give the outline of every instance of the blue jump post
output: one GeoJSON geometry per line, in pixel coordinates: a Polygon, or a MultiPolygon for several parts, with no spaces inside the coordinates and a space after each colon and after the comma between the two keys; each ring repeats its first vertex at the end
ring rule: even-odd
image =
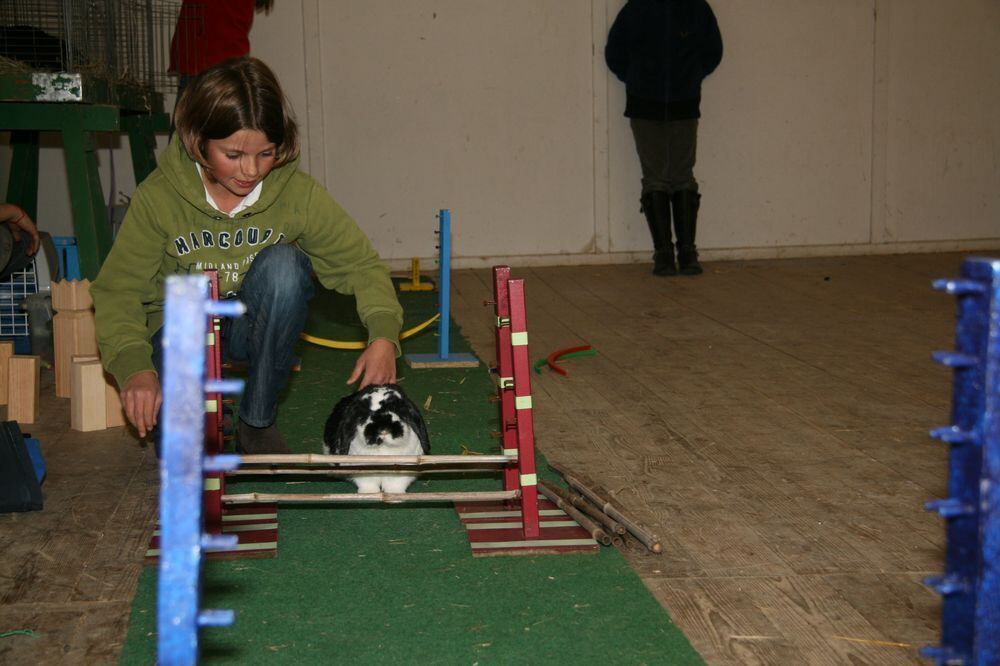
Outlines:
{"type": "Polygon", "coordinates": [[[209,298],[207,276],[170,276],[166,282],[163,401],[161,417],[162,441],[160,504],[160,548],[157,609],[158,663],[162,665],[185,665],[197,663],[199,646],[198,629],[205,626],[229,626],[235,618],[231,610],[199,610],[202,552],[235,549],[237,538],[232,535],[210,535],[203,532],[202,515],[203,473],[228,471],[237,468],[241,459],[235,455],[204,456],[205,420],[205,393],[239,393],[242,389],[242,381],[206,380],[206,316],[238,316],[245,308],[237,301],[213,301],[209,298]]]}
{"type": "Polygon", "coordinates": [[[440,209],[439,214],[439,245],[439,274],[438,285],[440,317],[438,321],[438,354],[407,354],[405,358],[410,367],[417,368],[465,367],[477,367],[479,362],[475,356],[465,353],[453,353],[449,352],[450,340],[450,285],[451,225],[451,215],[449,209],[440,209]]]}
{"type": "Polygon", "coordinates": [[[944,575],[924,581],[942,595],[941,645],[924,649],[921,653],[939,665],[987,666],[1000,664],[1000,260],[969,258],[963,263],[960,280],[937,280],[933,286],[957,297],[956,350],[934,353],[935,360],[954,369],[951,424],[931,431],[931,436],[950,444],[948,498],[927,503],[927,509],[939,513],[946,521],[946,558],[944,575]]]}

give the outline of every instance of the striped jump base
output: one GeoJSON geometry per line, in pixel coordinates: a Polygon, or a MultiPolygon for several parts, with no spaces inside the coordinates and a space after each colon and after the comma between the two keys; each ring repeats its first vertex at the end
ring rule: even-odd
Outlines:
{"type": "Polygon", "coordinates": [[[519,506],[502,503],[469,503],[455,502],[455,509],[462,524],[466,529],[472,553],[476,557],[505,556],[524,556],[575,553],[597,553],[599,545],[592,536],[563,511],[546,499],[539,498],[540,534],[538,539],[525,540],[522,533],[521,512],[519,506]]]}
{"type": "MultiPolygon", "coordinates": [[[[235,550],[203,553],[203,558],[214,560],[226,560],[248,558],[268,558],[277,556],[278,540],[278,517],[277,506],[273,504],[249,504],[225,507],[222,517],[222,534],[236,534],[239,541],[235,550]]],[[[145,556],[145,564],[157,563],[160,552],[160,531],[158,525],[145,556]]]]}

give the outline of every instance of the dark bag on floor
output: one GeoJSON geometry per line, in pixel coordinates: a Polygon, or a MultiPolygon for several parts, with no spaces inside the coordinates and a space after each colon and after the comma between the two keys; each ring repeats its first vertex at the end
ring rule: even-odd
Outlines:
{"type": "Polygon", "coordinates": [[[0,513],[41,510],[43,506],[41,488],[23,436],[16,421],[0,422],[0,513]]]}

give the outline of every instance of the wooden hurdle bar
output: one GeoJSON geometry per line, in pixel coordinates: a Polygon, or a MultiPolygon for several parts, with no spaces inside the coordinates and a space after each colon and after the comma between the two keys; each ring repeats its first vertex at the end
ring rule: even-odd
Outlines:
{"type": "MultiPolygon", "coordinates": [[[[226,473],[231,476],[248,475],[273,475],[316,474],[336,476],[376,470],[380,473],[422,474],[429,472],[452,472],[469,468],[490,469],[489,465],[507,465],[517,461],[505,456],[420,455],[412,456],[399,455],[373,456],[307,454],[260,454],[241,456],[241,468],[226,473]]],[[[520,498],[520,490],[492,491],[400,493],[326,493],[320,494],[298,493],[246,493],[221,496],[221,503],[234,505],[258,502],[318,503],[383,502],[387,503],[449,501],[508,501],[520,498]]]]}

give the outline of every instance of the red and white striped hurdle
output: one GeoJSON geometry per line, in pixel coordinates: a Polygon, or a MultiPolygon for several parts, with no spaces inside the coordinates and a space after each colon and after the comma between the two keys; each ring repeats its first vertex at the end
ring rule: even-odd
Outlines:
{"type": "MultiPolygon", "coordinates": [[[[210,555],[221,558],[274,556],[278,545],[277,503],[357,503],[452,502],[468,535],[473,555],[482,556],[576,552],[596,552],[598,544],[589,533],[546,499],[540,510],[533,427],[530,367],[524,286],[523,280],[510,278],[510,267],[500,266],[493,268],[497,358],[497,394],[499,406],[502,448],[500,455],[353,456],[308,454],[241,456],[240,468],[231,472],[206,474],[204,490],[205,533],[237,535],[237,548],[210,555]],[[503,491],[471,491],[404,493],[226,493],[226,476],[261,475],[346,476],[362,470],[377,470],[381,473],[429,474],[459,470],[496,470],[502,473],[503,491]]],[[[221,395],[209,395],[206,401],[206,454],[222,453],[224,443],[221,395]]],[[[221,378],[220,323],[214,319],[209,324],[207,378],[221,378]]],[[[217,299],[218,285],[216,275],[210,273],[211,297],[217,299]]],[[[156,535],[146,556],[154,559],[159,552],[156,535]]]]}

